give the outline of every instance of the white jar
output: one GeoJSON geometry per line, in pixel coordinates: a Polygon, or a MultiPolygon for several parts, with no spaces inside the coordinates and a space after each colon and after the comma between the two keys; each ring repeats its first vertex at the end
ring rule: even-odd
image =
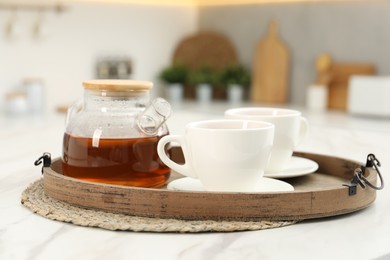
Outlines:
{"type": "Polygon", "coordinates": [[[28,110],[28,104],[26,96],[26,94],[21,92],[11,92],[6,95],[4,102],[4,108],[5,114],[12,116],[19,116],[27,114],[28,110]]]}
{"type": "Polygon", "coordinates": [[[327,105],[328,99],[328,90],[327,86],[323,85],[310,85],[307,90],[306,103],[308,110],[315,111],[324,111],[327,109],[328,103],[327,105]]]}
{"type": "Polygon", "coordinates": [[[41,80],[37,79],[28,79],[24,81],[24,84],[27,97],[28,105],[29,112],[33,114],[40,114],[44,112],[45,101],[44,100],[44,88],[41,80]]]}

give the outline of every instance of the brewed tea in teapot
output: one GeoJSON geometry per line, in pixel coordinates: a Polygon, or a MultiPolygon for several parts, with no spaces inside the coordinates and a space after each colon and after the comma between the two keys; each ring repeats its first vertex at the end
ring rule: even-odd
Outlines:
{"type": "Polygon", "coordinates": [[[71,107],[68,111],[63,143],[62,167],[64,175],[88,181],[120,185],[144,187],[159,187],[165,185],[170,175],[170,169],[162,163],[157,154],[157,144],[161,137],[168,134],[168,129],[165,122],[170,113],[170,106],[164,99],[158,98],[149,102],[149,92],[152,87],[152,82],[125,80],[94,80],[84,82],[84,99],[71,107]]]}

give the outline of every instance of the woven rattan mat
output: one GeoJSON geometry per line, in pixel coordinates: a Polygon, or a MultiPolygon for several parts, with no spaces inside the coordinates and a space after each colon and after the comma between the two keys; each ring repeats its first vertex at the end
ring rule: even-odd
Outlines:
{"type": "Polygon", "coordinates": [[[110,230],[114,230],[154,232],[179,232],[184,233],[207,232],[226,232],[252,230],[259,230],[280,227],[294,224],[298,221],[267,221],[249,222],[227,221],[187,221],[172,219],[164,219],[140,217],[126,215],[106,212],[97,210],[81,208],[49,197],[44,191],[43,184],[43,178],[32,183],[29,187],[25,189],[22,195],[21,203],[34,212],[49,219],[70,223],[81,226],[93,227],[97,227],[110,230]]]}

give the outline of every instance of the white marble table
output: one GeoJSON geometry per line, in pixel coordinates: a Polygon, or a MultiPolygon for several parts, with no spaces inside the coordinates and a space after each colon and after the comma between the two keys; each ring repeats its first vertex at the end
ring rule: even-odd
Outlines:
{"type": "MultiPolygon", "coordinates": [[[[351,214],[323,219],[306,221],[290,226],[275,229],[245,232],[189,234],[163,234],[108,231],[96,228],[87,228],[50,220],[35,214],[20,204],[20,195],[27,185],[41,177],[39,168],[33,166],[34,160],[46,151],[51,152],[53,157],[60,156],[61,152],[64,115],[53,115],[42,118],[8,118],[0,115],[0,259],[185,259],[355,259],[390,259],[390,186],[378,192],[376,202],[366,209],[351,214]]],[[[382,163],[381,170],[386,181],[390,181],[390,119],[373,119],[354,117],[341,113],[312,113],[302,110],[312,126],[308,139],[296,150],[337,156],[364,162],[368,153],[374,153],[382,163]]],[[[187,104],[181,107],[177,107],[169,122],[171,133],[182,133],[187,122],[204,119],[220,118],[228,105],[224,104],[215,104],[209,107],[202,107],[195,104],[187,104]]]]}

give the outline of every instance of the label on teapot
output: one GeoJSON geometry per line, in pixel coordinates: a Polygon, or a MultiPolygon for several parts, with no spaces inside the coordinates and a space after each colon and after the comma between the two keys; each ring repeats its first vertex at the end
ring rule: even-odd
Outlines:
{"type": "Polygon", "coordinates": [[[157,146],[158,142],[161,137],[133,138],[125,139],[110,139],[100,138],[98,142],[92,138],[78,137],[65,134],[63,141],[63,148],[62,167],[64,175],[88,181],[97,182],[120,185],[144,187],[160,187],[165,185],[170,175],[170,169],[161,162],[157,153],[157,146]]]}

